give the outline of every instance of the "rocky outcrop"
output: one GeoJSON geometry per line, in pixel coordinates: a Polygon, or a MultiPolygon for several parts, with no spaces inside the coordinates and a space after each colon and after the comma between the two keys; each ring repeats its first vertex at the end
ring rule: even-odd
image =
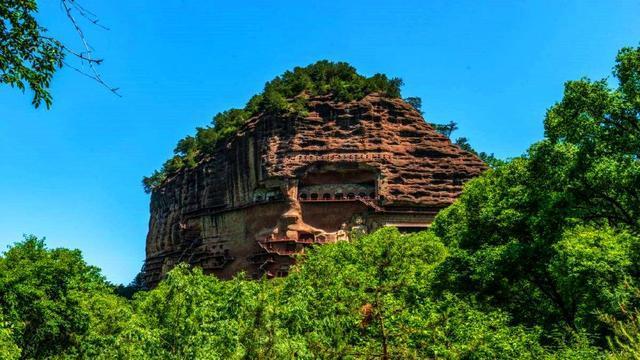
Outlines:
{"type": "Polygon", "coordinates": [[[454,145],[425,122],[418,112],[400,99],[389,99],[372,94],[358,101],[337,104],[327,97],[309,99],[307,116],[278,116],[263,114],[249,119],[235,136],[219,146],[214,155],[200,162],[195,168],[182,170],[152,192],[145,275],[148,283],[154,285],[174,264],[186,262],[225,278],[243,270],[254,276],[283,276],[292,262],[291,254],[302,252],[308,245],[349,239],[356,232],[367,232],[384,225],[395,225],[410,231],[428,226],[437,211],[452,203],[460,193],[465,182],[481,173],[486,167],[480,159],[454,145]]]}

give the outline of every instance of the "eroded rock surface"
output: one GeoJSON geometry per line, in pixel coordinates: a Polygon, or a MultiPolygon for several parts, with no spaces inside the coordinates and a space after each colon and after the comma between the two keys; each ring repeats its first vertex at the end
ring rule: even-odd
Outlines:
{"type": "Polygon", "coordinates": [[[386,225],[394,225],[406,231],[419,230],[429,225],[437,211],[452,203],[460,193],[465,182],[481,173],[487,167],[476,156],[457,147],[427,124],[412,107],[399,99],[388,99],[372,94],[359,101],[336,103],[327,98],[310,99],[308,117],[260,115],[250,119],[235,136],[219,146],[215,154],[194,168],[181,171],[152,192],[150,221],[146,247],[145,277],[148,284],[153,285],[176,264],[184,261],[202,268],[225,279],[240,271],[256,276],[284,276],[293,260],[290,255],[301,252],[309,245],[344,240],[386,225]]]}

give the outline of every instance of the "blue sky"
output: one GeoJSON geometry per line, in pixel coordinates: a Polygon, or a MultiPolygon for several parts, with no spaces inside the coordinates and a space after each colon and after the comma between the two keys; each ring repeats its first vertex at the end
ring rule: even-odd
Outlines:
{"type": "MultiPolygon", "coordinates": [[[[80,248],[89,263],[100,267],[110,281],[128,284],[143,264],[148,217],[148,199],[139,181],[169,157],[177,140],[208,123],[215,112],[241,106],[269,80],[287,69],[322,59],[348,61],[364,74],[379,72],[405,79],[403,96],[421,96],[426,119],[436,122],[458,121],[460,129],[454,136],[467,136],[474,147],[504,157],[518,156],[543,135],[542,121],[546,109],[561,98],[564,81],[582,77],[601,78],[609,76],[617,49],[640,43],[640,2],[636,1],[426,1],[215,1],[171,0],[106,1],[84,0],[83,5],[97,13],[110,32],[84,26],[98,57],[106,59],[101,69],[106,81],[121,88],[122,99],[66,67],[56,75],[51,88],[55,102],[51,110],[31,108],[29,95],[0,85],[0,248],[4,249],[27,232],[46,237],[50,247],[80,248]]],[[[41,1],[40,21],[57,37],[70,45],[80,45],[56,1],[41,1]]]]}

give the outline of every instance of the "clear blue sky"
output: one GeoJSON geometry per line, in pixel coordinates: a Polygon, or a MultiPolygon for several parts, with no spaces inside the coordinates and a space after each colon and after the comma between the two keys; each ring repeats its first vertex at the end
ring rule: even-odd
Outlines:
{"type": "MultiPolygon", "coordinates": [[[[85,0],[83,4],[98,14],[111,31],[85,28],[98,56],[106,59],[101,71],[110,83],[121,88],[121,99],[67,68],[60,70],[52,84],[54,103],[52,110],[32,109],[29,96],[0,85],[0,247],[4,249],[27,232],[46,237],[50,247],[81,248],[88,262],[101,268],[110,281],[127,284],[142,266],[148,219],[148,199],[139,181],[169,157],[177,140],[209,122],[215,112],[242,105],[270,79],[286,69],[324,59],[348,61],[364,74],[383,73],[405,79],[404,96],[422,96],[426,118],[436,122],[458,121],[460,129],[456,136],[467,136],[475,148],[504,157],[518,156],[543,135],[542,122],[545,110],[561,97],[563,81],[584,76],[600,78],[609,76],[617,48],[640,43],[640,1],[464,1],[452,6],[449,1],[262,1],[258,2],[174,0],[105,1],[85,0]]],[[[41,3],[41,22],[57,37],[72,45],[79,45],[56,0],[41,3]]]]}

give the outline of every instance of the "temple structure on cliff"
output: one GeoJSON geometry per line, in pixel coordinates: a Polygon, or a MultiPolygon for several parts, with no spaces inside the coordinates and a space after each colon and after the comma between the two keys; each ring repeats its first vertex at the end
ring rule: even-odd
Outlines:
{"type": "Polygon", "coordinates": [[[145,280],[152,287],[175,265],[185,262],[227,279],[242,270],[253,277],[286,275],[294,259],[292,255],[303,252],[308,246],[348,240],[358,234],[367,233],[384,226],[396,226],[402,231],[418,231],[428,227],[437,212],[453,202],[460,193],[465,182],[481,173],[487,166],[476,156],[457,147],[427,124],[415,109],[400,99],[388,99],[373,93],[356,102],[338,103],[325,96],[309,99],[307,116],[278,116],[262,114],[249,119],[235,136],[220,144],[213,155],[198,163],[197,167],[181,170],[152,191],[151,214],[146,245],[145,280]]]}

